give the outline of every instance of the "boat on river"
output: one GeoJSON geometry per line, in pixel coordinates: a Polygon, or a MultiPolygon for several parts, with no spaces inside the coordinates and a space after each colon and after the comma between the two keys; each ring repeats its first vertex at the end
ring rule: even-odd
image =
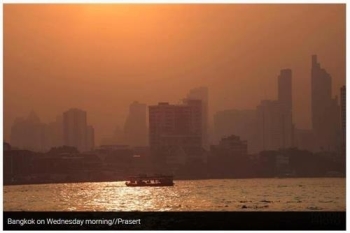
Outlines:
{"type": "Polygon", "coordinates": [[[151,176],[143,175],[139,175],[137,176],[133,176],[129,177],[127,181],[125,182],[126,186],[134,187],[151,186],[157,187],[160,186],[173,186],[174,184],[173,180],[173,176],[169,175],[157,175],[151,176]]]}

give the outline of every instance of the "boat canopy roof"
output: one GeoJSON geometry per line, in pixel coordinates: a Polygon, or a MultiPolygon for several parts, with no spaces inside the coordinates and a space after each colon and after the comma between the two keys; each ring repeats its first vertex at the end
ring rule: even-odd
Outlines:
{"type": "Polygon", "coordinates": [[[141,179],[153,180],[166,179],[173,179],[173,176],[171,175],[154,175],[150,176],[144,175],[139,175],[137,176],[130,176],[129,178],[130,180],[141,179]]]}

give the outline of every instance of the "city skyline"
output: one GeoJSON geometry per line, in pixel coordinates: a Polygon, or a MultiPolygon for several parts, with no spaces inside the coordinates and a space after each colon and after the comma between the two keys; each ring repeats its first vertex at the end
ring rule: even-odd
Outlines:
{"type": "Polygon", "coordinates": [[[3,83],[4,99],[3,104],[3,183],[4,229],[24,230],[29,229],[115,230],[180,229],[248,229],[252,230],[301,229],[346,229],[346,197],[346,4],[238,4],[213,2],[214,4],[193,3],[109,4],[3,4],[3,58],[4,62],[3,83]]]}
{"type": "MultiPolygon", "coordinates": [[[[344,113],[345,109],[344,99],[345,95],[345,86],[340,87],[339,95],[332,99],[332,78],[317,60],[317,55],[311,55],[311,71],[312,93],[310,97],[316,107],[310,109],[315,116],[310,120],[316,125],[313,130],[296,128],[293,119],[293,96],[292,92],[293,78],[292,69],[281,69],[276,81],[278,91],[277,100],[263,99],[252,109],[236,109],[232,108],[217,112],[212,116],[208,116],[207,112],[209,99],[209,92],[208,87],[199,87],[189,90],[187,96],[183,98],[181,104],[170,105],[166,102],[159,100],[157,105],[149,105],[135,101],[129,105],[129,114],[124,124],[124,130],[120,135],[116,135],[119,126],[115,126],[114,135],[99,142],[95,140],[94,126],[87,125],[87,112],[77,108],[71,108],[60,115],[56,116],[56,120],[47,124],[41,122],[35,112],[31,111],[26,119],[22,117],[17,117],[11,128],[11,143],[16,147],[44,151],[56,146],[74,146],[80,151],[87,151],[92,150],[100,145],[128,145],[132,147],[143,146],[152,146],[152,129],[155,125],[153,113],[157,106],[175,109],[184,107],[189,103],[200,100],[201,109],[200,113],[201,135],[201,147],[208,150],[210,145],[218,143],[222,138],[234,135],[248,141],[249,153],[257,153],[261,151],[291,148],[295,147],[314,151],[323,150],[336,151],[340,150],[339,140],[343,140],[341,134],[345,127],[344,113]],[[69,112],[81,112],[85,115],[81,121],[76,119],[76,124],[70,125],[78,132],[71,132],[71,137],[75,134],[74,139],[67,140],[67,122],[65,115],[69,112]],[[36,137],[25,139],[28,129],[23,127],[23,122],[27,122],[26,127],[30,127],[39,139],[35,140],[36,137]],[[213,125],[208,125],[208,118],[213,120],[213,125]],[[328,126],[318,123],[321,122],[331,122],[328,126]],[[84,135],[84,139],[80,138],[79,134],[84,135]],[[91,138],[87,144],[87,137],[91,138]],[[207,130],[212,127],[211,133],[207,130]],[[81,146],[82,140],[86,142],[81,146]],[[325,89],[327,94],[323,95],[325,89]]],[[[174,131],[177,126],[175,113],[174,131]]],[[[158,124],[164,124],[162,119],[158,124]]]]}
{"type": "Polygon", "coordinates": [[[221,5],[172,5],[98,5],[39,5],[33,6],[22,4],[14,6],[4,4],[4,140],[9,140],[11,127],[16,117],[25,116],[33,109],[45,123],[55,118],[57,114],[73,107],[81,108],[88,112],[91,123],[95,128],[96,142],[100,143],[103,138],[111,135],[117,125],[122,126],[126,120],[128,105],[136,100],[149,104],[155,104],[161,101],[176,103],[183,98],[190,89],[206,85],[210,90],[209,105],[209,125],[212,126],[214,113],[227,109],[254,109],[262,99],[277,99],[276,78],[281,69],[290,68],[293,72],[293,121],[299,129],[311,129],[311,100],[305,96],[311,96],[310,67],[310,55],[317,54],[323,66],[333,78],[332,93],[339,96],[339,88],[345,84],[345,5],[247,5],[241,4],[221,5]],[[108,22],[115,19],[125,22],[126,28],[117,22],[116,28],[122,28],[121,32],[117,32],[108,22]],[[33,27],[37,28],[35,34],[25,33],[33,27]],[[178,12],[185,12],[184,19],[177,17],[178,12]],[[28,81],[37,91],[27,88],[28,81]],[[137,16],[132,12],[143,12],[142,16],[137,16]],[[142,29],[138,26],[141,21],[145,21],[142,29]],[[80,41],[88,36],[92,38],[84,42],[80,41]],[[85,26],[89,24],[93,25],[88,31],[85,26]],[[52,63],[43,62],[51,57],[52,63]],[[136,40],[138,34],[144,39],[136,40]],[[91,21],[98,16],[96,22],[91,21]],[[265,34],[274,30],[273,34],[265,34]]]}

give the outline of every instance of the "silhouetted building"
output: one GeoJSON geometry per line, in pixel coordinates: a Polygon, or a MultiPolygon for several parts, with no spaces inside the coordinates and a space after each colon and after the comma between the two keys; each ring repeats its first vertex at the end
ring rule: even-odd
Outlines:
{"type": "Polygon", "coordinates": [[[312,151],[314,148],[314,143],[313,134],[312,130],[304,129],[295,129],[295,144],[294,146],[301,150],[305,150],[312,151]]]}
{"type": "Polygon", "coordinates": [[[340,94],[340,99],[341,117],[341,124],[342,142],[342,152],[345,156],[346,152],[346,89],[345,85],[341,87],[340,94]]]}
{"type": "Polygon", "coordinates": [[[209,134],[208,129],[209,125],[208,118],[209,115],[208,110],[208,103],[209,99],[208,92],[208,88],[206,87],[199,87],[190,90],[187,96],[187,99],[194,99],[201,100],[202,102],[202,144],[204,148],[209,149],[209,134]]]}
{"type": "Polygon", "coordinates": [[[218,145],[211,145],[210,153],[211,153],[208,159],[208,173],[210,178],[215,178],[246,177],[252,175],[252,164],[247,154],[247,150],[248,146],[246,141],[240,139],[240,137],[234,135],[230,135],[221,139],[218,145]]]}
{"type": "Polygon", "coordinates": [[[36,153],[32,151],[26,150],[21,150],[13,149],[11,150],[4,151],[3,156],[3,180],[4,184],[7,184],[16,181],[14,182],[19,181],[20,178],[28,176],[32,171],[32,166],[31,166],[33,158],[36,153]]]}
{"type": "Polygon", "coordinates": [[[63,146],[64,142],[63,141],[63,117],[64,116],[61,115],[57,116],[55,121],[48,124],[48,132],[49,146],[50,148],[54,147],[58,147],[63,146]]]}
{"type": "Polygon", "coordinates": [[[100,145],[105,145],[122,144],[126,144],[125,138],[124,131],[120,126],[116,126],[116,127],[111,136],[110,137],[106,137],[102,139],[101,140],[100,145]]]}
{"type": "Polygon", "coordinates": [[[281,148],[285,148],[291,146],[291,139],[290,134],[285,133],[288,129],[290,133],[291,131],[290,126],[291,128],[291,115],[284,114],[284,108],[282,104],[278,101],[267,100],[263,100],[257,108],[257,113],[258,129],[257,127],[259,142],[259,150],[277,150],[281,148]]]}
{"type": "Polygon", "coordinates": [[[202,111],[201,100],[194,100],[186,99],[182,105],[171,105],[168,103],[160,103],[157,105],[149,106],[149,125],[150,129],[149,131],[150,147],[152,154],[157,154],[163,157],[166,156],[169,151],[175,148],[181,148],[186,151],[192,148],[202,149],[202,111]]]}
{"type": "Polygon", "coordinates": [[[129,114],[126,120],[124,127],[124,133],[126,145],[127,144],[131,146],[144,146],[148,145],[147,138],[148,134],[147,129],[147,108],[146,104],[142,104],[135,101],[130,105],[129,110],[129,114]]]}
{"type": "Polygon", "coordinates": [[[87,128],[87,150],[93,151],[92,150],[94,149],[95,145],[95,132],[93,126],[89,125],[87,128]]]}
{"type": "Polygon", "coordinates": [[[281,124],[282,130],[281,134],[282,140],[280,148],[288,148],[293,146],[294,127],[293,123],[292,110],[292,69],[282,69],[278,78],[278,100],[280,104],[281,112],[281,124]]]}
{"type": "Polygon", "coordinates": [[[263,100],[257,107],[257,122],[258,145],[259,151],[270,150],[275,150],[289,148],[294,145],[294,128],[292,116],[292,71],[289,69],[282,69],[278,78],[278,100],[263,100]]]}
{"type": "Polygon", "coordinates": [[[215,140],[213,141],[219,142],[220,138],[227,137],[230,135],[236,135],[244,140],[248,141],[249,146],[248,147],[248,153],[256,153],[258,148],[257,147],[258,143],[257,139],[257,119],[256,110],[241,110],[231,109],[217,112],[214,116],[214,130],[215,140]]]}
{"type": "Polygon", "coordinates": [[[71,109],[63,113],[63,123],[64,141],[64,145],[68,146],[72,146],[75,147],[81,152],[88,150],[87,141],[87,112],[79,109],[71,109]]]}
{"type": "Polygon", "coordinates": [[[14,123],[11,129],[11,144],[15,147],[17,147],[21,149],[25,149],[35,151],[44,151],[48,149],[47,125],[42,123],[37,115],[32,111],[27,118],[23,119],[24,118],[17,118],[14,123]]]}
{"type": "Polygon", "coordinates": [[[228,156],[247,156],[248,152],[248,150],[247,141],[241,140],[239,136],[231,135],[232,136],[225,137],[220,140],[219,145],[212,145],[211,147],[211,151],[215,153],[216,152],[220,152],[217,154],[221,155],[228,156]]]}
{"type": "Polygon", "coordinates": [[[262,177],[274,177],[277,175],[276,168],[276,159],[278,152],[279,151],[273,150],[264,150],[259,153],[259,175],[262,177]]]}
{"type": "Polygon", "coordinates": [[[340,111],[339,106],[337,102],[337,98],[332,99],[332,79],[325,69],[321,68],[320,63],[317,62],[317,56],[313,54],[312,58],[311,81],[311,96],[312,118],[312,128],[314,136],[315,144],[315,150],[317,151],[321,150],[322,151],[337,151],[340,145],[337,141],[339,141],[340,116],[340,111]]]}
{"type": "Polygon", "coordinates": [[[131,165],[133,156],[133,150],[127,145],[102,145],[95,149],[96,154],[98,155],[100,159],[104,161],[104,166],[106,171],[107,170],[113,172],[114,174],[126,176],[127,175],[131,165]]]}
{"type": "Polygon", "coordinates": [[[292,111],[292,70],[290,69],[282,69],[278,78],[278,101],[285,106],[285,108],[291,111],[292,111]]]}

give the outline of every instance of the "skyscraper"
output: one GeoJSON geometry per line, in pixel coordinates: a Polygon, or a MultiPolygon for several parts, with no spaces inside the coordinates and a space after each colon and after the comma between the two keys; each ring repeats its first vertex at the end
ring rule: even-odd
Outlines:
{"type": "Polygon", "coordinates": [[[292,147],[294,144],[294,128],[292,116],[292,69],[282,69],[278,77],[278,100],[264,100],[258,105],[256,110],[257,118],[257,124],[258,146],[259,150],[275,150],[292,147]]]}
{"type": "Polygon", "coordinates": [[[326,70],[321,68],[320,63],[317,62],[317,55],[312,55],[311,83],[311,96],[312,118],[312,129],[317,132],[323,130],[324,118],[326,109],[330,106],[331,98],[331,77],[326,71],[326,70]]]}
{"type": "Polygon", "coordinates": [[[292,69],[282,69],[278,78],[278,101],[280,105],[281,129],[281,141],[280,148],[287,148],[293,146],[293,140],[294,130],[292,112],[292,69]]]}
{"type": "Polygon", "coordinates": [[[277,150],[282,148],[283,142],[283,125],[281,120],[282,106],[279,101],[273,100],[263,100],[257,107],[257,123],[258,127],[257,128],[259,143],[259,151],[266,150],[277,150]]]}
{"type": "Polygon", "coordinates": [[[339,130],[340,124],[339,126],[340,116],[339,118],[340,111],[339,106],[337,102],[337,98],[332,99],[332,79],[325,69],[321,68],[321,64],[317,62],[317,56],[313,54],[312,58],[311,81],[311,93],[312,127],[314,137],[315,145],[315,151],[322,150],[332,151],[337,150],[337,135],[339,130]]]}
{"type": "Polygon", "coordinates": [[[54,147],[58,147],[63,145],[63,117],[64,116],[60,115],[56,117],[56,120],[48,124],[48,134],[50,148],[54,147]]]}
{"type": "Polygon", "coordinates": [[[187,99],[194,99],[201,100],[202,102],[202,143],[204,148],[209,149],[209,138],[208,129],[209,125],[208,118],[209,113],[208,112],[208,103],[209,99],[208,92],[208,88],[206,87],[199,87],[191,90],[189,92],[187,96],[187,99]]]}
{"type": "Polygon", "coordinates": [[[183,104],[177,105],[171,105],[168,103],[160,103],[157,105],[149,106],[149,122],[150,132],[149,130],[150,148],[153,154],[161,151],[162,156],[165,156],[164,152],[174,149],[183,149],[187,151],[191,149],[195,149],[202,150],[202,111],[201,100],[192,100],[186,99],[183,104]]]}
{"type": "Polygon", "coordinates": [[[292,70],[290,69],[282,69],[279,76],[278,77],[278,101],[283,105],[284,105],[287,110],[292,111],[292,70]]]}
{"type": "Polygon", "coordinates": [[[87,148],[85,149],[89,150],[93,150],[95,146],[95,132],[93,126],[89,125],[88,127],[87,125],[87,148]]]}
{"type": "Polygon", "coordinates": [[[36,113],[31,111],[27,118],[17,118],[14,123],[11,129],[11,139],[10,139],[12,146],[18,147],[22,149],[26,149],[34,151],[44,151],[48,149],[47,130],[47,125],[41,122],[39,118],[36,113]]]}
{"type": "Polygon", "coordinates": [[[87,145],[87,112],[79,109],[73,108],[63,113],[63,127],[64,141],[64,145],[69,146],[75,147],[81,152],[88,150],[87,145]]]}
{"type": "Polygon", "coordinates": [[[148,137],[147,122],[147,105],[145,104],[141,104],[136,101],[131,104],[130,103],[129,112],[124,127],[124,136],[126,144],[130,145],[131,146],[145,146],[148,144],[147,135],[148,137]]]}
{"type": "Polygon", "coordinates": [[[341,105],[340,103],[341,113],[341,125],[342,143],[342,152],[345,156],[346,150],[346,89],[345,85],[341,87],[340,92],[340,99],[341,105]]]}

